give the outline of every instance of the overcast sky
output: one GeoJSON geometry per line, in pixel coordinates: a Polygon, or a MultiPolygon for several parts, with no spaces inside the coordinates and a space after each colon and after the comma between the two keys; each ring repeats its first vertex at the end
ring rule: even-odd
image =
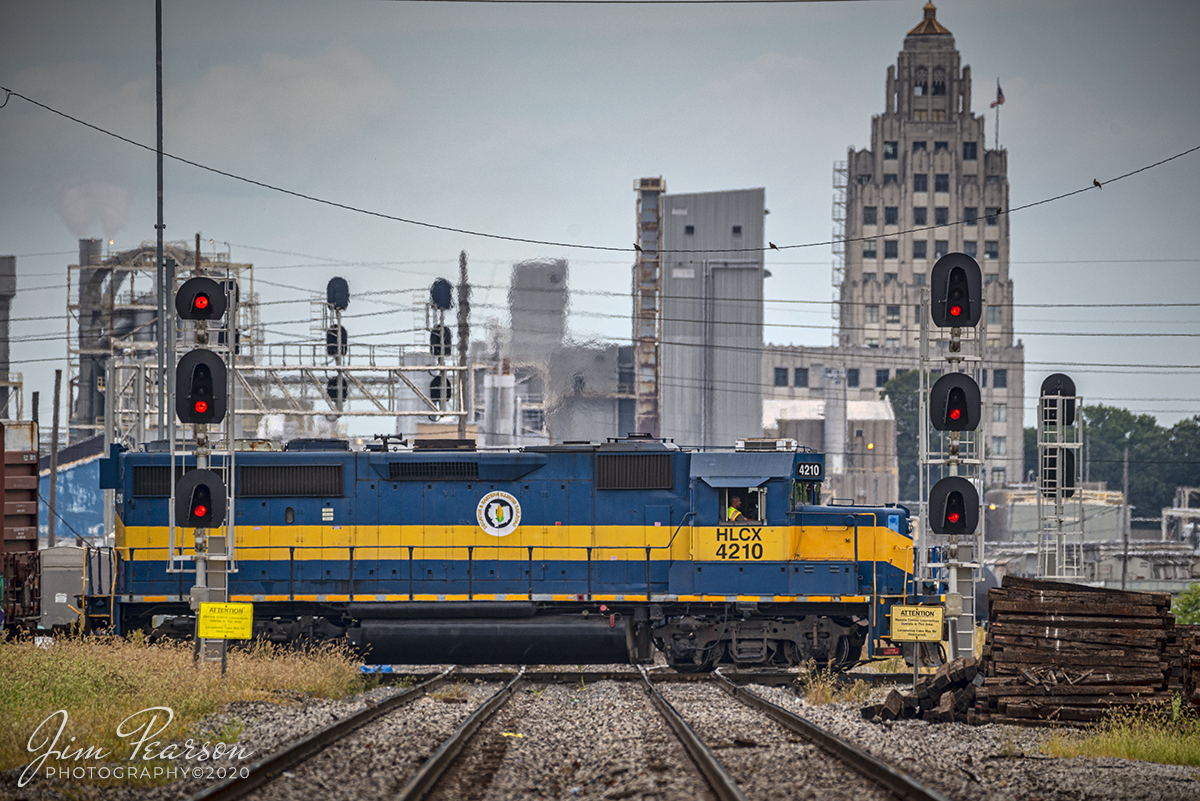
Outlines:
{"type": "MultiPolygon", "coordinates": [[[[164,1],[165,150],[247,178],[388,215],[502,236],[628,249],[635,238],[635,178],[662,175],[673,193],[766,187],[768,238],[781,246],[826,242],[831,238],[832,164],[869,143],[870,117],[883,111],[886,70],[923,14],[921,1],[692,5],[544,5],[334,0],[164,1]]],[[[1200,151],[1098,189],[1013,214],[1010,232],[1016,332],[1027,348],[1027,423],[1041,378],[1059,368],[1071,374],[1085,400],[1150,412],[1167,426],[1200,410],[1200,151]],[[1061,303],[1151,303],[1141,308],[1038,308],[1061,303]],[[1086,336],[1117,333],[1184,336],[1086,336]]],[[[1009,151],[1010,203],[1016,207],[1103,182],[1200,145],[1200,2],[946,0],[937,11],[974,76],[973,111],[987,114],[988,147],[993,148],[995,80],[1004,86],[999,143],[1009,151]]],[[[512,242],[435,230],[312,203],[167,160],[164,212],[168,239],[202,239],[254,266],[264,300],[305,300],[341,274],[355,291],[399,290],[402,294],[352,298],[350,312],[384,311],[439,276],[456,277],[459,250],[467,250],[476,291],[474,325],[502,312],[511,261],[535,257],[568,258],[573,291],[571,329],[575,338],[629,339],[629,306],[628,293],[630,253],[512,242]]],[[[65,367],[66,265],[77,261],[77,238],[104,237],[123,250],[155,238],[155,156],[13,97],[0,112],[0,254],[18,255],[12,357],[48,419],[54,368],[65,367]]],[[[154,0],[87,2],[0,0],[0,86],[151,147],[155,143],[154,0]]],[[[830,345],[831,249],[818,245],[766,253],[768,299],[826,301],[767,305],[768,342],[830,345]]],[[[307,334],[307,302],[263,308],[276,338],[307,334]]],[[[348,324],[351,337],[412,328],[412,312],[397,311],[348,324]]],[[[392,334],[361,341],[395,342],[411,336],[392,334]]]]}

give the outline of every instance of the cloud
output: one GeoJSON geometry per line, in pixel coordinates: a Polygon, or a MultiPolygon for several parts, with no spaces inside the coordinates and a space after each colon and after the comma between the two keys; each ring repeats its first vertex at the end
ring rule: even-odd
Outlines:
{"type": "Polygon", "coordinates": [[[122,231],[130,221],[130,201],[129,192],[126,188],[104,183],[85,183],[73,181],[60,183],[55,189],[55,203],[61,217],[75,238],[84,238],[95,233],[97,225],[105,238],[111,237],[122,231]]]}
{"type": "Polygon", "coordinates": [[[402,113],[402,93],[362,52],[347,43],[333,43],[321,52],[297,56],[266,52],[255,64],[220,64],[203,75],[196,84],[172,98],[173,133],[179,152],[194,154],[195,159],[215,164],[238,162],[242,165],[270,160],[274,165],[325,170],[317,157],[354,161],[359,155],[364,140],[393,134],[402,113]]]}

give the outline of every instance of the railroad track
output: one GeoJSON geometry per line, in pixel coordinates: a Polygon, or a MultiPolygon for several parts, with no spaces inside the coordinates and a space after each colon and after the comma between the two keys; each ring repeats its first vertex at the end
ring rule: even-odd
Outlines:
{"type": "MultiPolygon", "coordinates": [[[[592,721],[599,709],[617,708],[617,722],[646,717],[627,733],[628,767],[607,767],[624,782],[633,780],[628,796],[637,796],[635,774],[648,774],[647,782],[675,781],[674,795],[701,797],[707,789],[720,801],[776,796],[762,791],[746,795],[755,782],[738,751],[730,751],[732,771],[713,752],[728,746],[727,738],[690,724],[663,694],[722,691],[715,698],[759,719],[754,726],[781,726],[892,796],[915,801],[946,801],[945,797],[800,717],[744,689],[745,684],[790,684],[797,674],[766,671],[702,675],[660,673],[644,669],[607,671],[463,671],[453,666],[437,674],[419,677],[421,682],[378,705],[315,732],[250,766],[247,777],[226,780],[192,796],[190,801],[231,801],[262,791],[262,797],[284,797],[328,786],[329,779],[316,779],[305,785],[287,785],[310,767],[301,764],[337,743],[340,749],[355,731],[360,740],[387,737],[368,726],[380,725],[418,699],[450,682],[483,690],[498,684],[499,688],[465,717],[408,779],[399,793],[385,788],[383,794],[399,800],[481,798],[500,770],[510,746],[522,749],[518,761],[561,761],[564,782],[586,780],[575,776],[582,763],[570,749],[584,747],[574,740],[595,740],[597,733],[572,730],[615,725],[592,721]],[[539,715],[555,722],[559,732],[532,734],[533,740],[520,740],[522,727],[538,728],[529,718],[539,715]],[[581,699],[592,708],[567,707],[579,720],[559,719],[563,702],[579,704],[581,699]],[[558,707],[537,702],[543,692],[557,692],[558,707]],[[639,714],[647,696],[659,716],[639,714]],[[586,694],[599,682],[613,682],[593,698],[586,694]],[[678,768],[689,759],[697,767],[698,777],[678,768]],[[508,706],[516,695],[522,702],[508,706]]],[[[843,797],[864,801],[872,795],[842,792],[843,797]]],[[[553,785],[549,794],[560,795],[567,785],[553,785]]],[[[395,762],[394,773],[412,770],[395,762]]],[[[825,767],[821,770],[845,773],[845,769],[825,767]]],[[[700,706],[715,706],[712,696],[700,706]]],[[[801,785],[803,776],[788,780],[801,785]]]]}

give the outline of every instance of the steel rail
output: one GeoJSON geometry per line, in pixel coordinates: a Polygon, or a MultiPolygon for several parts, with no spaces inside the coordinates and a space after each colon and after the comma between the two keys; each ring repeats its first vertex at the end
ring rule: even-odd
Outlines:
{"type": "Polygon", "coordinates": [[[510,682],[471,714],[423,765],[409,781],[397,796],[398,801],[417,801],[427,796],[478,730],[507,702],[524,676],[526,670],[523,665],[510,682]]]}
{"type": "Polygon", "coordinates": [[[790,730],[802,736],[855,769],[862,776],[882,786],[906,801],[951,801],[947,796],[922,784],[912,777],[881,761],[851,743],[797,715],[737,685],[719,672],[712,674],[717,686],[741,702],[767,715],[790,730]]]}
{"type": "Polygon", "coordinates": [[[248,776],[230,778],[209,787],[190,796],[188,801],[226,801],[243,798],[297,764],[369,722],[415,700],[442,683],[456,670],[456,666],[451,666],[439,674],[416,686],[340,721],[333,723],[294,743],[265,757],[249,766],[248,776]]]}
{"type": "MultiPolygon", "coordinates": [[[[583,682],[588,684],[600,681],[634,682],[641,681],[641,675],[633,670],[527,670],[524,677],[526,683],[548,683],[559,684],[583,682]]],[[[799,673],[783,671],[766,671],[762,672],[745,672],[721,673],[728,679],[737,684],[758,684],[770,686],[783,686],[794,684],[800,677],[799,673]]],[[[843,684],[861,680],[871,684],[911,684],[912,677],[910,673],[843,673],[835,675],[835,679],[843,684]]],[[[459,669],[455,675],[458,680],[465,682],[507,682],[513,674],[490,670],[459,669]]],[[[654,680],[659,683],[701,683],[711,681],[711,674],[662,672],[653,671],[654,680]]],[[[421,681],[431,674],[410,673],[378,674],[385,685],[409,678],[421,681]]]]}
{"type": "Polygon", "coordinates": [[[639,667],[645,687],[653,703],[686,750],[689,756],[700,770],[720,801],[748,801],[747,797],[734,779],[675,708],[658,692],[645,668],[639,667]]]}

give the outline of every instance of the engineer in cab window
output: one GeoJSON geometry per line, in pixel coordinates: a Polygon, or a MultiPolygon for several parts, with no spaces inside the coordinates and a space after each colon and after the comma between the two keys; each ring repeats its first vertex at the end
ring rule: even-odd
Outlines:
{"type": "Polygon", "coordinates": [[[739,495],[734,494],[729,497],[729,505],[727,511],[727,521],[732,522],[745,520],[744,516],[741,512],[742,501],[739,495]]]}

